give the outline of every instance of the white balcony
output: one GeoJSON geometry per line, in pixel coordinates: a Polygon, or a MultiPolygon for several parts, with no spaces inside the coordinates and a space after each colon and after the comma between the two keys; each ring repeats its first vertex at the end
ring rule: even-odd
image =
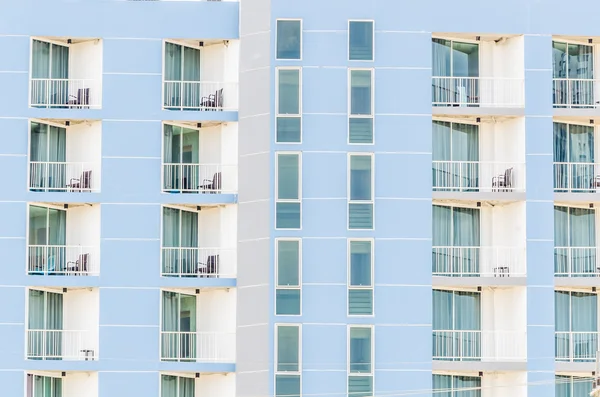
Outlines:
{"type": "Polygon", "coordinates": [[[236,278],[237,251],[235,249],[215,248],[180,248],[162,248],[162,270],[161,275],[167,277],[189,277],[212,278],[236,278]]]}
{"type": "Polygon", "coordinates": [[[555,247],[554,252],[555,277],[600,277],[600,264],[598,263],[597,248],[595,247],[555,247]]]}
{"type": "Polygon", "coordinates": [[[237,193],[237,187],[238,183],[237,178],[238,165],[204,164],[168,164],[163,164],[163,192],[176,193],[182,192],[191,193],[220,194],[228,194],[237,193]]]}
{"type": "Polygon", "coordinates": [[[556,162],[554,165],[554,192],[584,193],[596,193],[600,187],[600,164],[596,163],[578,163],[556,162]]]}
{"type": "Polygon", "coordinates": [[[238,110],[238,83],[234,82],[191,81],[172,81],[164,80],[164,108],[170,110],[179,110],[234,111],[238,110]]]}
{"type": "Polygon", "coordinates": [[[463,106],[467,107],[520,108],[524,107],[524,78],[478,77],[438,77],[436,76],[432,78],[432,102],[433,106],[463,106]]]}
{"type": "Polygon", "coordinates": [[[482,331],[478,330],[470,331],[440,330],[433,330],[433,360],[440,360],[465,361],[484,361],[488,362],[509,361],[525,361],[527,356],[526,341],[526,336],[525,332],[510,331],[482,331]]]}
{"type": "Polygon", "coordinates": [[[28,245],[28,267],[27,271],[29,275],[52,275],[75,276],[86,276],[90,275],[95,276],[99,276],[99,260],[98,247],[92,246],[68,246],[46,245],[28,245]]]}
{"type": "Polygon", "coordinates": [[[480,161],[433,161],[433,189],[437,191],[485,192],[525,192],[525,163],[519,163],[484,162],[480,161]]]}
{"type": "Polygon", "coordinates": [[[526,268],[526,255],[525,248],[513,247],[466,247],[450,246],[446,247],[434,246],[432,252],[433,276],[460,277],[525,277],[527,273],[526,268]]]}
{"type": "Polygon", "coordinates": [[[30,86],[30,107],[72,109],[100,109],[102,104],[102,43],[101,39],[54,37],[37,37],[32,40],[30,86]]]}
{"type": "Polygon", "coordinates": [[[555,78],[553,81],[553,105],[557,108],[580,108],[578,109],[595,108],[600,106],[600,96],[598,80],[590,79],[577,79],[555,78]]]}
{"type": "Polygon", "coordinates": [[[555,343],[556,361],[579,362],[586,362],[595,361],[598,348],[598,332],[555,332],[555,343]]]}
{"type": "Polygon", "coordinates": [[[42,359],[49,360],[56,359],[73,361],[76,360],[96,360],[95,353],[94,344],[91,340],[90,331],[72,330],[33,330],[26,330],[28,347],[27,354],[27,359],[42,359]]]}
{"type": "Polygon", "coordinates": [[[73,162],[30,162],[29,172],[30,178],[30,189],[33,191],[41,191],[86,192],[99,192],[100,188],[99,180],[95,176],[99,174],[100,165],[95,163],[73,162]]]}
{"type": "Polygon", "coordinates": [[[235,354],[236,338],[235,333],[195,332],[171,332],[161,331],[161,360],[168,361],[184,361],[207,362],[223,362],[228,363],[235,362],[235,354]]]}

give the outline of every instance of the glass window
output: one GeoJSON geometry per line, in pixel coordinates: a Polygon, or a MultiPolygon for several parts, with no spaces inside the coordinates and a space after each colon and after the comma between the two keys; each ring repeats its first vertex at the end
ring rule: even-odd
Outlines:
{"type": "Polygon", "coordinates": [[[475,43],[456,42],[454,41],[434,38],[432,41],[432,51],[433,65],[432,76],[437,77],[479,77],[479,45],[475,43]]]}
{"type": "Polygon", "coordinates": [[[300,176],[300,154],[296,153],[277,153],[277,191],[276,214],[276,228],[281,229],[299,229],[301,226],[301,195],[300,191],[301,187],[300,176]]]}
{"type": "Polygon", "coordinates": [[[554,247],[555,253],[554,257],[555,271],[555,276],[566,277],[595,277],[597,273],[595,222],[596,215],[595,209],[554,206],[554,247]]]}
{"type": "Polygon", "coordinates": [[[593,387],[593,378],[587,377],[570,376],[562,375],[557,375],[555,378],[555,397],[588,397],[593,387]]]}
{"type": "Polygon", "coordinates": [[[199,49],[168,42],[165,43],[164,64],[164,107],[171,110],[180,109],[198,109],[206,105],[201,92],[201,86],[199,82],[201,81],[201,50],[199,49]]]}
{"type": "Polygon", "coordinates": [[[372,70],[350,70],[350,96],[349,139],[349,143],[360,144],[368,144],[373,143],[373,103],[372,70]]]}
{"type": "Polygon", "coordinates": [[[372,373],[372,329],[369,327],[350,327],[350,342],[349,346],[350,350],[349,354],[350,362],[350,373],[372,373]]]}
{"type": "Polygon", "coordinates": [[[301,20],[277,20],[277,51],[276,58],[286,60],[299,60],[301,57],[301,47],[302,43],[301,36],[301,20]]]}
{"type": "Polygon", "coordinates": [[[276,244],[277,254],[277,277],[276,300],[276,315],[300,315],[301,307],[300,262],[300,240],[277,240],[276,244]]]}
{"type": "Polygon", "coordinates": [[[349,397],[369,397],[373,396],[373,376],[348,376],[348,393],[349,397]]]}
{"type": "Polygon", "coordinates": [[[299,143],[301,140],[301,74],[300,69],[278,69],[278,87],[276,137],[278,143],[299,143]]]}
{"type": "Polygon", "coordinates": [[[54,377],[27,374],[27,397],[62,397],[62,379],[54,377]]]}
{"type": "Polygon", "coordinates": [[[299,326],[285,326],[281,325],[277,327],[277,372],[300,372],[300,330],[299,326]]]}
{"type": "Polygon", "coordinates": [[[161,375],[161,397],[195,397],[195,379],[193,378],[181,377],[169,375],[161,375]]]}
{"type": "Polygon", "coordinates": [[[276,375],[275,388],[275,393],[276,397],[300,397],[301,391],[301,382],[300,375],[276,375]]]}
{"type": "Polygon", "coordinates": [[[373,201],[372,170],[372,155],[350,155],[349,209],[349,229],[373,229],[373,201]]]}
{"type": "Polygon", "coordinates": [[[373,60],[373,31],[374,29],[373,22],[369,21],[349,21],[349,60],[364,60],[369,61],[373,60]]]}
{"type": "Polygon", "coordinates": [[[349,315],[373,315],[373,295],[372,272],[372,241],[349,241],[349,254],[350,258],[349,263],[350,268],[349,275],[349,301],[348,305],[349,315]]]}
{"type": "Polygon", "coordinates": [[[433,388],[435,396],[444,397],[481,397],[481,378],[477,377],[467,376],[441,375],[433,374],[433,388]]]}

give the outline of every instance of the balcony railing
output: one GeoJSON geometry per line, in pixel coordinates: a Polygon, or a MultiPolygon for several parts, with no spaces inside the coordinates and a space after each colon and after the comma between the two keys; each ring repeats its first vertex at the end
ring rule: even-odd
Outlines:
{"type": "Polygon", "coordinates": [[[236,278],[236,273],[237,253],[235,249],[213,248],[167,248],[162,248],[162,268],[161,275],[171,277],[190,277],[213,278],[236,278]]]}
{"type": "Polygon", "coordinates": [[[208,362],[235,362],[236,341],[234,333],[198,332],[173,332],[161,331],[161,360],[166,361],[185,361],[208,362]]]}
{"type": "Polygon", "coordinates": [[[477,330],[469,331],[437,330],[433,330],[433,360],[467,361],[522,361],[526,360],[526,333],[514,331],[481,331],[477,330]]]}
{"type": "Polygon", "coordinates": [[[479,247],[437,246],[432,249],[432,271],[434,276],[461,277],[526,277],[526,256],[524,248],[514,247],[479,247]]]}
{"type": "Polygon", "coordinates": [[[555,192],[588,193],[595,193],[600,187],[600,164],[592,163],[578,163],[556,162],[554,165],[554,188],[555,192]]]}
{"type": "Polygon", "coordinates": [[[88,246],[72,246],[50,245],[30,245],[28,248],[28,260],[27,271],[29,275],[59,275],[66,276],[70,275],[74,276],[99,275],[99,268],[98,251],[96,247],[88,246]]]}
{"type": "Polygon", "coordinates": [[[555,345],[556,361],[582,362],[595,361],[597,349],[598,349],[598,331],[588,332],[555,332],[555,345]]]}
{"type": "Polygon", "coordinates": [[[598,95],[595,91],[598,87],[597,82],[592,79],[569,79],[562,78],[553,80],[553,101],[554,107],[561,108],[591,108],[599,106],[598,95]]]}
{"type": "Polygon", "coordinates": [[[598,262],[597,251],[597,247],[555,247],[554,252],[555,277],[600,277],[600,267],[598,262]]]}
{"type": "Polygon", "coordinates": [[[97,171],[100,167],[96,163],[73,162],[29,162],[29,186],[30,190],[35,191],[69,192],[100,192],[99,175],[97,171]]]}
{"type": "Polygon", "coordinates": [[[432,102],[433,106],[456,106],[479,107],[506,107],[513,108],[524,107],[524,80],[517,78],[495,78],[473,77],[436,77],[432,77],[432,102]]]}
{"type": "Polygon", "coordinates": [[[507,163],[491,162],[469,161],[433,161],[432,169],[433,177],[433,191],[440,191],[485,192],[523,192],[525,189],[525,163],[507,163]]]}
{"type": "Polygon", "coordinates": [[[233,193],[237,193],[237,166],[214,164],[192,164],[168,163],[163,165],[163,191],[170,193],[211,193],[209,194],[233,193]]]}
{"type": "Polygon", "coordinates": [[[90,332],[78,330],[26,330],[27,340],[27,359],[33,359],[56,360],[98,360],[97,352],[90,340],[90,332]]]}
{"type": "Polygon", "coordinates": [[[99,85],[97,81],[92,79],[36,79],[31,79],[31,107],[38,107],[65,108],[90,109],[99,109],[101,106],[101,95],[99,85]]]}
{"type": "Polygon", "coordinates": [[[173,110],[203,110],[207,111],[230,110],[238,110],[238,83],[229,82],[185,81],[164,81],[164,109],[173,110]]]}

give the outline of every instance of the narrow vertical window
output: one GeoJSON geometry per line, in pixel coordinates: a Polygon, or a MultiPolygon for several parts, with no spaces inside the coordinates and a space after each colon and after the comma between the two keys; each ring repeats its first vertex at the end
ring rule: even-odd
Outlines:
{"type": "Polygon", "coordinates": [[[301,70],[298,68],[294,69],[277,69],[277,93],[278,95],[277,102],[276,137],[277,143],[299,143],[301,140],[301,70]]]}
{"type": "Polygon", "coordinates": [[[349,218],[348,229],[373,229],[373,223],[374,213],[373,208],[374,204],[373,195],[373,177],[372,173],[373,167],[373,156],[370,154],[354,154],[349,156],[349,218]]]}
{"type": "Polygon", "coordinates": [[[350,96],[349,107],[349,143],[354,144],[369,144],[373,143],[373,74],[373,70],[355,69],[349,71],[350,96]]]}
{"type": "Polygon", "coordinates": [[[300,315],[301,309],[301,244],[300,240],[277,240],[276,243],[276,267],[277,274],[276,287],[276,315],[300,315]]]}
{"type": "Polygon", "coordinates": [[[349,60],[353,60],[372,61],[374,57],[373,47],[374,41],[374,25],[372,21],[349,21],[349,60]]]}
{"type": "Polygon", "coordinates": [[[276,54],[276,58],[282,60],[297,60],[301,59],[302,35],[301,20],[277,20],[276,54]]]}
{"type": "Polygon", "coordinates": [[[349,350],[348,355],[349,359],[348,380],[348,395],[354,397],[368,397],[373,395],[373,369],[372,360],[373,348],[372,327],[349,327],[349,350]]]}
{"type": "Polygon", "coordinates": [[[373,253],[372,241],[358,240],[351,240],[349,243],[349,266],[348,315],[373,315],[373,280],[372,278],[373,268],[372,264],[373,260],[373,253]]]}
{"type": "Polygon", "coordinates": [[[276,202],[276,229],[301,229],[301,173],[300,168],[301,158],[299,153],[283,153],[277,153],[276,184],[277,182],[276,202]]]}
{"type": "Polygon", "coordinates": [[[301,393],[301,356],[300,341],[301,335],[300,326],[296,325],[278,325],[276,329],[276,357],[275,380],[275,393],[276,397],[299,397],[301,393]]]}

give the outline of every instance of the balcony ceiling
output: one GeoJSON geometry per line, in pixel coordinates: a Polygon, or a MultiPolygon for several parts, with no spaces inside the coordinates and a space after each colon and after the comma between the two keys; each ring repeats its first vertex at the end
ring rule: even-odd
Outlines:
{"type": "Polygon", "coordinates": [[[201,42],[203,43],[203,47],[207,47],[217,45],[222,45],[224,41],[224,40],[220,39],[214,40],[216,39],[205,39],[200,38],[196,39],[167,39],[167,40],[172,42],[190,46],[195,47],[199,47],[199,43],[201,42]]]}
{"type": "Polygon", "coordinates": [[[511,38],[521,36],[516,34],[491,34],[469,33],[449,33],[436,32],[432,33],[433,38],[438,38],[450,40],[460,40],[475,41],[478,36],[480,37],[480,41],[488,42],[501,40],[499,39],[504,38],[511,38]]]}
{"type": "Polygon", "coordinates": [[[99,38],[92,38],[72,37],[68,37],[46,36],[40,36],[36,38],[38,38],[42,40],[50,40],[56,42],[67,44],[69,39],[71,40],[71,44],[77,44],[91,41],[95,40],[99,40],[99,38]]]}
{"type": "Polygon", "coordinates": [[[451,122],[458,123],[476,123],[478,118],[480,119],[480,123],[493,123],[504,122],[510,120],[516,119],[521,117],[508,115],[504,116],[476,115],[461,115],[441,114],[437,114],[433,116],[433,120],[438,120],[451,122]]]}
{"type": "Polygon", "coordinates": [[[165,120],[164,123],[167,124],[179,125],[194,129],[196,129],[199,122],[203,126],[200,128],[214,127],[223,124],[223,122],[221,121],[199,121],[195,122],[185,121],[177,121],[165,120]]]}

